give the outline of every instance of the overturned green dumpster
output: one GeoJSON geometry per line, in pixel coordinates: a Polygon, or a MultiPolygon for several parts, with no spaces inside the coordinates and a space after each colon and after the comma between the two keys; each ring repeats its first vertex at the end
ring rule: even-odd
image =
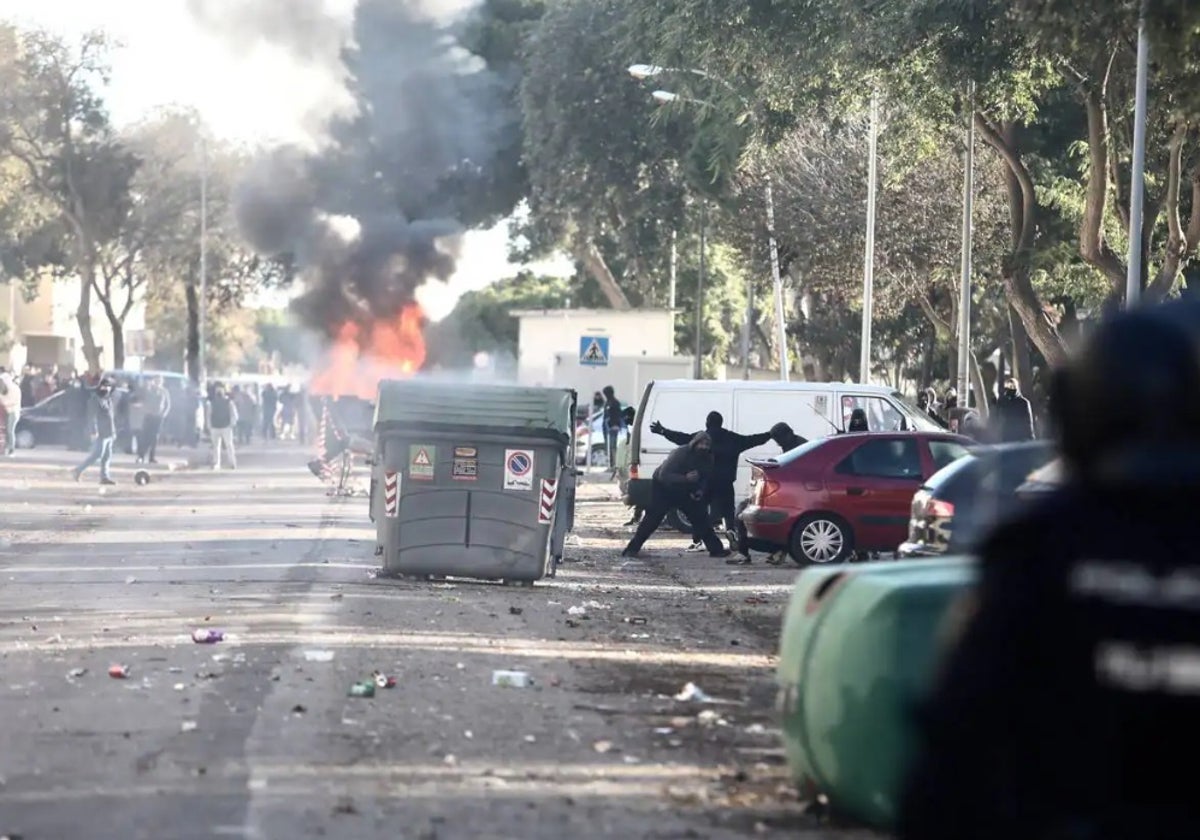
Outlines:
{"type": "Polygon", "coordinates": [[[385,574],[408,576],[456,576],[527,584],[554,573],[573,523],[576,472],[573,459],[575,395],[571,390],[471,383],[439,383],[413,379],[380,383],[374,421],[375,445],[371,505],[385,574]]]}
{"type": "Polygon", "coordinates": [[[941,647],[941,632],[952,604],[975,582],[975,563],[965,557],[814,568],[804,571],[798,578],[784,621],[777,677],[785,747],[790,769],[802,791],[825,794],[834,810],[878,827],[890,827],[895,818],[902,778],[913,748],[912,714],[932,676],[941,647]]]}

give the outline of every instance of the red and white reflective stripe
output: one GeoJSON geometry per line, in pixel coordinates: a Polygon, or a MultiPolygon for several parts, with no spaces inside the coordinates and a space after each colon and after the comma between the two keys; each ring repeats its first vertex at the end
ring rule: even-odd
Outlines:
{"type": "Polygon", "coordinates": [[[385,472],[384,486],[385,515],[390,518],[398,518],[399,500],[399,473],[394,471],[385,472]]]}
{"type": "Polygon", "coordinates": [[[552,521],[555,504],[557,496],[557,479],[541,479],[541,490],[539,499],[538,524],[548,524],[552,521]]]}

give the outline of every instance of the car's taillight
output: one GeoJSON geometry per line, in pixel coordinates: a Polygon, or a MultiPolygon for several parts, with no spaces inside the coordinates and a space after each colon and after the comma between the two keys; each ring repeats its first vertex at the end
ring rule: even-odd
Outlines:
{"type": "Polygon", "coordinates": [[[930,517],[948,519],[953,518],[954,514],[954,505],[947,501],[935,499],[930,499],[927,504],[926,509],[926,515],[930,517]]]}
{"type": "Polygon", "coordinates": [[[780,482],[772,480],[763,480],[760,485],[759,502],[765,501],[780,490],[780,482]]]}
{"type": "Polygon", "coordinates": [[[639,469],[637,464],[630,464],[630,479],[638,479],[639,475],[639,469]]]}

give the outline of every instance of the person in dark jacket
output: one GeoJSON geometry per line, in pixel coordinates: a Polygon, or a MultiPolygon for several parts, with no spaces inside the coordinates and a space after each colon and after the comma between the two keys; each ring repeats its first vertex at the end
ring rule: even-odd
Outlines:
{"type": "Polygon", "coordinates": [[[89,455],[72,472],[74,480],[78,482],[89,467],[99,462],[100,485],[112,485],[116,483],[111,477],[110,468],[116,431],[115,409],[113,394],[114,381],[108,377],[103,377],[91,395],[91,407],[94,437],[89,455]]]}
{"type": "Polygon", "coordinates": [[[919,749],[901,799],[897,833],[902,840],[1056,838],[1181,840],[1198,836],[1200,803],[1189,768],[1200,751],[1200,558],[1195,549],[1195,501],[1200,493],[1200,316],[1194,304],[1174,304],[1124,314],[1096,329],[1080,357],[1058,373],[1052,389],[1064,483],[995,531],[983,545],[980,580],[920,717],[919,749]],[[1148,411],[1146,406],[1169,406],[1170,411],[1148,411]]]}
{"type": "MultiPolygon", "coordinates": [[[[712,477],[703,500],[709,512],[710,524],[723,520],[725,533],[731,544],[736,544],[735,483],[739,458],[743,452],[766,443],[772,438],[770,432],[752,435],[742,435],[723,428],[723,417],[718,411],[711,411],[707,416],[705,430],[711,439],[714,465],[712,477]]],[[[651,431],[678,445],[687,444],[698,432],[686,433],[666,429],[660,422],[656,421],[649,426],[651,431]]],[[[692,543],[687,550],[693,552],[701,550],[705,544],[697,520],[691,520],[693,526],[692,543]]]]}
{"type": "Polygon", "coordinates": [[[1034,438],[1032,411],[1029,401],[1019,393],[1017,381],[1010,377],[1005,380],[1003,392],[992,410],[995,424],[996,440],[1003,443],[1027,441],[1034,438]]]}
{"type": "Polygon", "coordinates": [[[227,454],[231,469],[237,469],[236,451],[234,440],[234,429],[238,421],[238,408],[222,383],[216,383],[212,389],[212,394],[207,406],[206,423],[210,430],[212,457],[212,468],[218,471],[221,467],[223,449],[227,454]]]}
{"type": "Polygon", "coordinates": [[[623,557],[637,557],[646,540],[655,532],[671,509],[679,509],[695,523],[701,523],[698,530],[702,541],[712,557],[727,557],[729,553],[712,529],[702,503],[706,486],[714,474],[713,440],[704,432],[696,434],[687,444],[676,448],[654,472],[652,499],[632,539],[622,553],[623,557]]]}
{"type": "MultiPolygon", "coordinates": [[[[736,531],[738,556],[726,561],[729,565],[750,565],[752,560],[747,529],[740,516],[752,500],[746,499],[738,507],[736,514],[736,531]]],[[[785,422],[778,422],[770,430],[771,440],[779,446],[782,453],[787,453],[807,443],[807,439],[800,436],[785,422]]],[[[787,550],[776,550],[771,553],[766,562],[771,565],[781,565],[787,561],[787,550]]]]}
{"type": "Polygon", "coordinates": [[[606,434],[606,441],[609,467],[615,478],[616,468],[616,450],[619,437],[624,426],[624,417],[620,401],[616,398],[613,386],[609,385],[604,387],[603,422],[606,434]]]}
{"type": "Polygon", "coordinates": [[[262,391],[262,432],[264,442],[276,439],[276,417],[279,399],[278,391],[273,384],[268,383],[262,391]]]}
{"type": "Polygon", "coordinates": [[[867,432],[870,430],[865,410],[861,408],[855,408],[851,413],[848,426],[846,430],[849,433],[854,433],[867,432]]]}

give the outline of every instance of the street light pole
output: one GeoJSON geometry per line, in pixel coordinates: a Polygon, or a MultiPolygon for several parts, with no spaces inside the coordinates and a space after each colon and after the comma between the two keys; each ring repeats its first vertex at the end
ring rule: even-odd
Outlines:
{"type": "Polygon", "coordinates": [[[676,307],[677,287],[677,231],[672,229],[671,239],[669,266],[669,307],[673,313],[676,307]]]}
{"type": "Polygon", "coordinates": [[[703,300],[705,288],[706,269],[707,204],[701,199],[700,206],[701,217],[700,230],[699,270],[696,295],[695,312],[695,345],[694,378],[698,380],[703,378],[702,369],[703,300]]]}
{"type": "Polygon", "coordinates": [[[775,230],[775,219],[771,176],[767,174],[765,189],[770,255],[775,303],[776,318],[778,327],[780,381],[789,381],[789,364],[787,340],[787,325],[785,320],[783,295],[775,230]]]}
{"type": "Polygon", "coordinates": [[[974,172],[974,145],[975,93],[974,82],[969,82],[968,87],[968,102],[966,136],[962,232],[961,276],[960,281],[957,368],[957,388],[963,407],[969,406],[969,372],[971,305],[972,243],[974,172]]]}
{"type": "Polygon", "coordinates": [[[873,277],[875,250],[877,183],[878,100],[878,90],[872,92],[870,108],[867,222],[864,262],[863,299],[859,382],[866,384],[870,382],[871,372],[872,345],[873,295],[873,277]]]}
{"type": "Polygon", "coordinates": [[[207,300],[207,195],[208,165],[207,144],[205,139],[201,137],[200,239],[199,270],[198,331],[198,353],[197,366],[199,383],[202,387],[206,382],[206,367],[205,363],[207,320],[206,306],[207,300]]]}
{"type": "Polygon", "coordinates": [[[1142,287],[1142,248],[1144,217],[1144,190],[1145,144],[1147,113],[1147,85],[1149,45],[1146,29],[1146,0],[1143,0],[1138,26],[1135,113],[1131,183],[1129,239],[1127,267],[1126,307],[1131,308],[1137,305],[1140,299],[1142,287]]]}

